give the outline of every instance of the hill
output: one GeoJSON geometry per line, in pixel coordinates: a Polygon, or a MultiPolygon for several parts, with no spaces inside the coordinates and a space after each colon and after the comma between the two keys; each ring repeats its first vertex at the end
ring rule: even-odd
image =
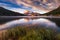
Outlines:
{"type": "Polygon", "coordinates": [[[23,14],[19,13],[8,10],[2,7],[0,7],[0,16],[26,16],[23,14]]]}
{"type": "Polygon", "coordinates": [[[58,7],[58,8],[45,14],[46,15],[51,15],[56,16],[60,16],[60,7],[58,7]]]}

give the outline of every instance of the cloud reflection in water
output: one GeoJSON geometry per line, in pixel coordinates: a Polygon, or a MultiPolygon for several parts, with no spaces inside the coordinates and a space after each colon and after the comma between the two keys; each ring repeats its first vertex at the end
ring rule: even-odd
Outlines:
{"type": "Polygon", "coordinates": [[[55,23],[47,19],[42,18],[36,19],[24,18],[22,19],[14,20],[6,23],[2,25],[0,25],[0,30],[3,29],[9,28],[17,26],[31,26],[35,25],[33,26],[39,25],[40,27],[44,26],[45,27],[50,27],[48,28],[52,27],[50,28],[56,28],[57,26],[55,23]]]}

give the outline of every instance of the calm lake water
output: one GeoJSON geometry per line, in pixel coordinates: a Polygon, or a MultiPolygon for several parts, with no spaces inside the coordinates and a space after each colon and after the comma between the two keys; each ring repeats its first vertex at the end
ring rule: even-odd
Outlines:
{"type": "Polygon", "coordinates": [[[15,27],[20,26],[24,27],[25,26],[29,27],[34,26],[38,26],[46,28],[60,28],[60,18],[55,18],[47,17],[43,18],[45,17],[0,17],[0,30],[4,30],[3,29],[5,30],[6,29],[15,27]]]}

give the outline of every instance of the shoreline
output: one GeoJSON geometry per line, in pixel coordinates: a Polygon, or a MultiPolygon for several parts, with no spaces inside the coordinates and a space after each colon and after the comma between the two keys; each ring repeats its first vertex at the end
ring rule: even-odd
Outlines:
{"type": "Polygon", "coordinates": [[[0,16],[0,18],[60,18],[60,16],[0,16]]]}

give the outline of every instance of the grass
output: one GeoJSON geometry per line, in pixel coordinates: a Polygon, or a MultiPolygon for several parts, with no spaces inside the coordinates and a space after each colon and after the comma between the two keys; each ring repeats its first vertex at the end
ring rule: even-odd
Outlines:
{"type": "Polygon", "coordinates": [[[41,28],[36,26],[32,27],[19,27],[21,26],[9,29],[2,33],[2,37],[1,35],[0,40],[60,40],[60,33],[56,33],[58,32],[55,30],[53,30],[49,28],[41,28]]]}

